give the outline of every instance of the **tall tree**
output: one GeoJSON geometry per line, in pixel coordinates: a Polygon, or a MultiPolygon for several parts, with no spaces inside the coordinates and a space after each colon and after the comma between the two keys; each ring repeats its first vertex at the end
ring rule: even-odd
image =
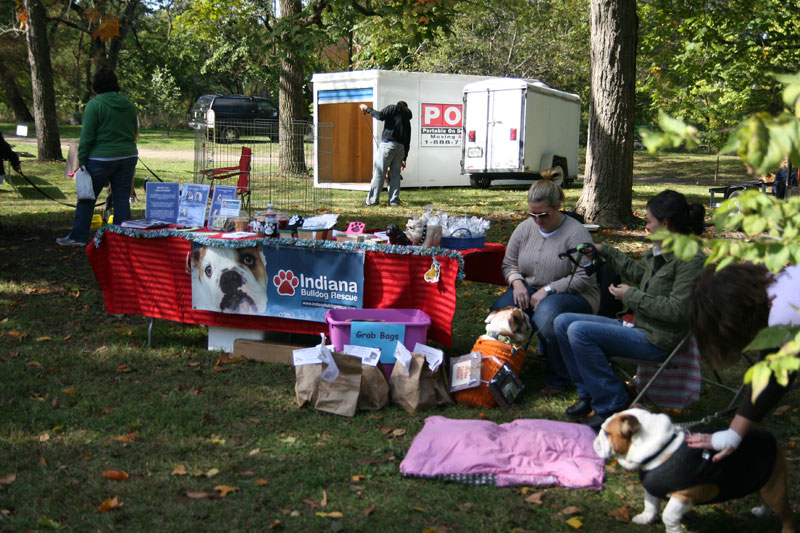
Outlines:
{"type": "Polygon", "coordinates": [[[38,153],[38,160],[42,161],[63,159],[60,144],[60,139],[57,120],[53,74],[50,56],[50,49],[47,33],[47,15],[41,0],[24,0],[24,12],[26,37],[31,74],[38,153]]]}
{"type": "MultiPolygon", "coordinates": [[[[286,31],[286,38],[279,40],[281,52],[279,78],[279,171],[284,174],[298,174],[306,172],[304,138],[303,131],[297,131],[296,125],[303,117],[303,94],[304,70],[302,49],[292,37],[296,33],[286,31]]],[[[298,18],[302,10],[301,0],[280,0],[281,17],[285,17],[289,20],[298,18]]]]}
{"type": "Polygon", "coordinates": [[[633,137],[634,131],[636,53],[638,20],[635,0],[591,0],[591,64],[592,68],[589,116],[589,129],[584,178],[584,188],[575,209],[589,221],[608,227],[622,226],[632,218],[633,137]]]}

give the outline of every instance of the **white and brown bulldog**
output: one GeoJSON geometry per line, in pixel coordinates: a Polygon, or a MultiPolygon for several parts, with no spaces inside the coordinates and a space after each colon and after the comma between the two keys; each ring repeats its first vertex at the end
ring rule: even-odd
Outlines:
{"type": "Polygon", "coordinates": [[[509,306],[502,309],[490,312],[485,320],[486,328],[486,332],[481,338],[500,340],[509,343],[520,344],[526,341],[531,329],[531,325],[529,317],[526,313],[519,308],[513,306],[509,306]]]}
{"type": "MultiPolygon", "coordinates": [[[[681,522],[683,515],[695,505],[720,502],[740,497],[758,491],[763,500],[782,519],[782,533],[795,532],[792,513],[787,497],[786,461],[772,434],[752,429],[733,454],[717,462],[712,462],[713,451],[689,447],[685,442],[685,431],[673,425],[668,416],[634,408],[617,413],[605,420],[594,442],[594,451],[604,459],[615,458],[625,469],[639,471],[645,494],[643,512],[633,517],[632,521],[637,524],[650,524],[658,517],[660,499],[670,498],[662,514],[667,533],[678,533],[682,531],[681,522]]],[[[766,505],[752,510],[754,514],[761,515],[766,511],[766,505]]]]}
{"type": "Polygon", "coordinates": [[[219,312],[245,314],[265,314],[267,303],[267,277],[264,259],[260,245],[243,248],[202,247],[192,250],[189,260],[192,277],[192,296],[194,308],[219,312]]]}

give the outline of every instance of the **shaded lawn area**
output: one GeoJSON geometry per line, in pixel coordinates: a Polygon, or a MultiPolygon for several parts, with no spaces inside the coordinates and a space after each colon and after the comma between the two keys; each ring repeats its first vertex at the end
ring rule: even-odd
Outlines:
{"type": "MultiPolygon", "coordinates": [[[[611,463],[603,491],[550,488],[491,488],[403,478],[397,468],[427,415],[486,419],[501,423],[522,417],[564,420],[563,410],[575,400],[572,394],[544,398],[535,393],[544,385],[542,361],[529,356],[521,376],[528,387],[511,411],[479,410],[457,405],[410,415],[394,406],[348,419],[295,407],[293,368],[242,360],[216,366],[220,354],[208,352],[203,327],[160,321],[155,322],[153,348],[146,348],[147,320],[137,316],[109,316],[82,249],[57,247],[53,240],[69,231],[73,209],[36,198],[18,198],[7,185],[0,187],[0,492],[0,530],[62,528],[72,530],[167,530],[171,531],[276,529],[290,531],[574,531],[565,521],[576,515],[585,531],[642,531],[641,527],[617,519],[641,512],[643,495],[636,476],[611,463]],[[104,479],[103,470],[125,470],[131,477],[124,482],[104,479]],[[102,501],[116,496],[122,507],[98,513],[102,501]]],[[[488,241],[505,242],[525,211],[525,186],[482,191],[456,188],[403,191],[404,208],[361,210],[362,192],[335,191],[333,208],[343,222],[362,219],[369,228],[401,223],[430,203],[448,213],[479,214],[493,221],[488,241]]],[[[637,152],[634,210],[643,218],[645,201],[668,185],[707,205],[707,174],[715,168],[715,157],[674,154],[655,156],[637,152]]],[[[774,531],[780,522],[773,516],[758,519],[748,513],[758,499],[754,496],[728,503],[697,508],[684,521],[688,531],[727,530],[774,531]]],[[[467,353],[483,328],[483,318],[502,287],[462,281],[459,286],[452,355],[467,353]]],[[[777,435],[788,455],[792,506],[797,510],[800,471],[796,444],[800,437],[800,395],[794,389],[764,424],[777,435]]],[[[636,255],[649,247],[641,222],[626,229],[599,233],[596,238],[636,255]]],[[[730,394],[705,386],[699,403],[674,417],[679,421],[696,420],[726,406],[730,394]]],[[[74,184],[62,177],[63,165],[25,162],[25,171],[62,190],[68,203],[74,202],[74,184]]],[[[183,180],[191,163],[168,162],[174,180],[183,180]]],[[[741,380],[744,365],[722,374],[729,385],[741,380]]],[[[736,161],[725,161],[725,180],[737,180],[736,161]]],[[[573,205],[581,190],[569,188],[567,206],[573,205]]],[[[134,205],[134,216],[143,215],[141,205],[134,205]]]]}

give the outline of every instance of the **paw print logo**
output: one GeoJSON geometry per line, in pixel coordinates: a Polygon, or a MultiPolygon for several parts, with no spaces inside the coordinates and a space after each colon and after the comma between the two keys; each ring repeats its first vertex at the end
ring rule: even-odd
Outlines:
{"type": "Polygon", "coordinates": [[[295,295],[295,289],[299,284],[299,279],[295,277],[292,271],[280,270],[273,278],[273,283],[277,290],[278,294],[282,295],[291,296],[295,295]]]}

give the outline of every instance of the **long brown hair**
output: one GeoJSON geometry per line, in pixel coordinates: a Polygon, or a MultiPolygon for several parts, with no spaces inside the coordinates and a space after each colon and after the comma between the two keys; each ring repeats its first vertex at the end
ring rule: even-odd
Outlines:
{"type": "Polygon", "coordinates": [[[718,369],[733,363],[737,360],[745,346],[750,343],[759,331],[767,326],[771,303],[766,289],[775,280],[763,265],[741,263],[730,265],[718,271],[714,265],[707,267],[693,287],[689,303],[689,323],[701,354],[707,359],[713,368],[718,369]]]}

